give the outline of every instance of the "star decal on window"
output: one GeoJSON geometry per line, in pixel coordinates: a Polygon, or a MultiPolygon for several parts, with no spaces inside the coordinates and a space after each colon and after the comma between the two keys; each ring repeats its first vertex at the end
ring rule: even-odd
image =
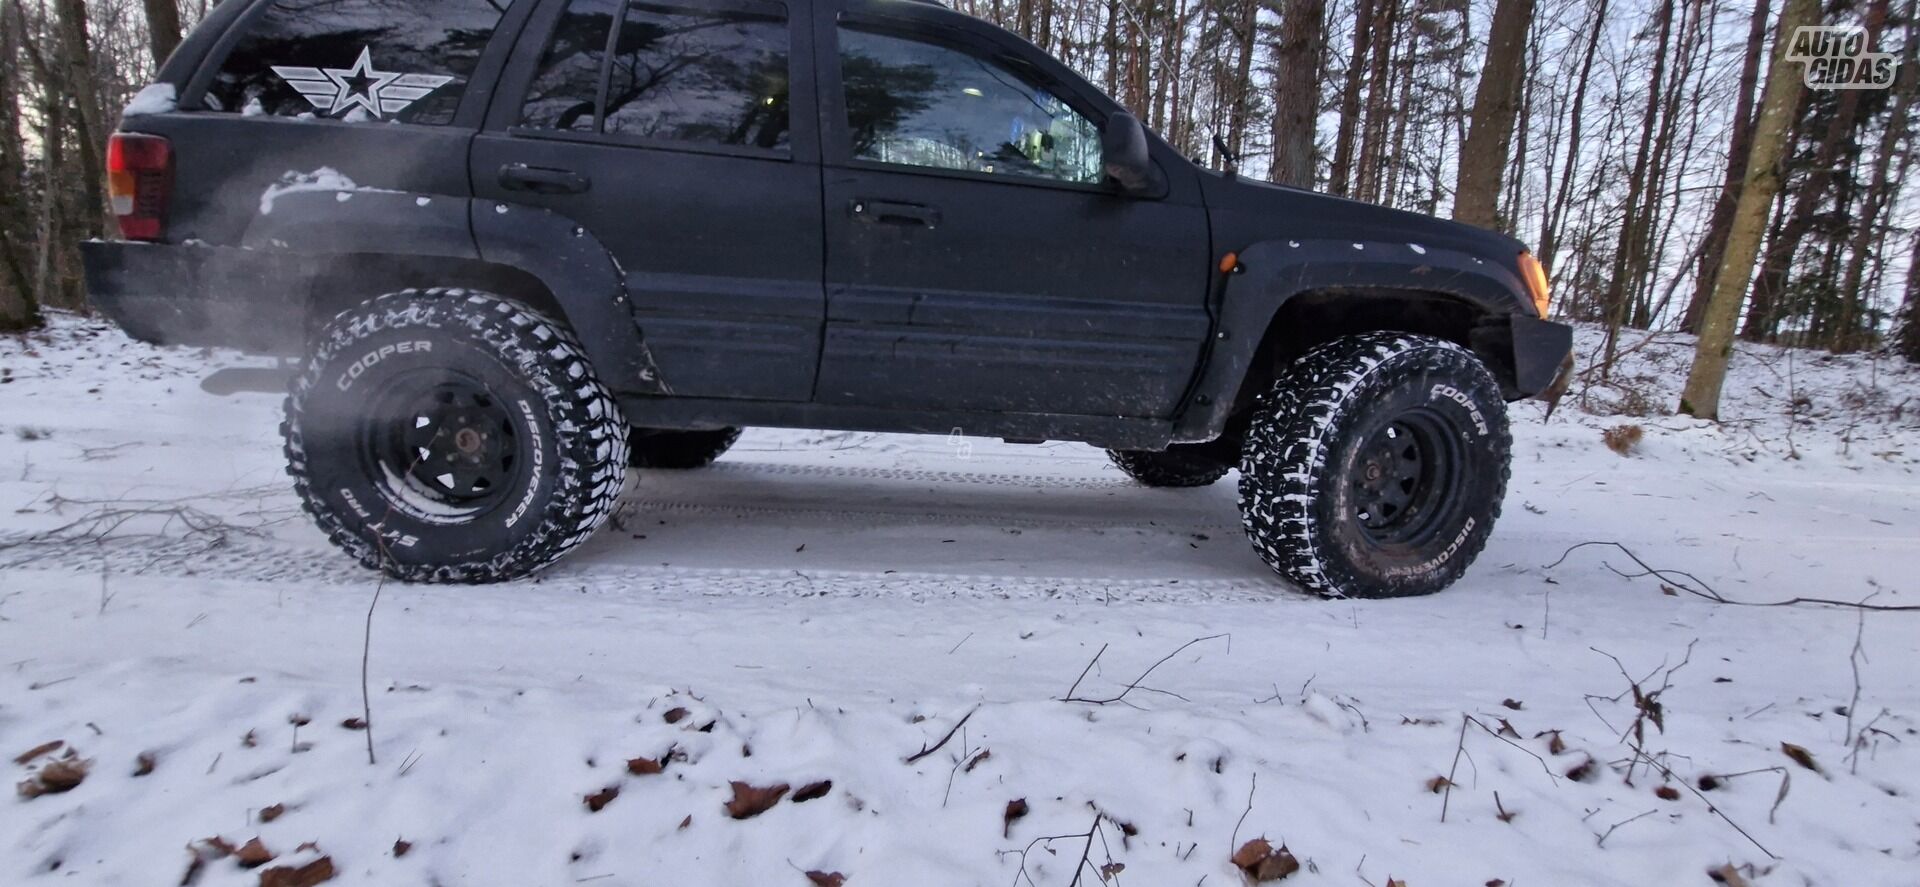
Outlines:
{"type": "Polygon", "coordinates": [[[391,72],[375,69],[369,46],[364,48],[351,67],[343,69],[294,66],[273,66],[272,70],[297,91],[322,115],[344,116],[356,107],[362,109],[373,118],[379,119],[401,112],[411,104],[454,79],[450,76],[391,72]]]}

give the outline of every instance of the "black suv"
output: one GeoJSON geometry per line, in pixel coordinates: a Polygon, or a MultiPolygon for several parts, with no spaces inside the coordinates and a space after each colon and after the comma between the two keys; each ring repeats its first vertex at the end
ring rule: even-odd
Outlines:
{"type": "Polygon", "coordinates": [[[1484,545],[1505,494],[1510,443],[1504,402],[1541,393],[1569,366],[1570,329],[1546,321],[1547,277],[1518,241],[1489,231],[1201,169],[1058,61],[1006,31],[931,3],[875,0],[230,0],[215,6],[126,113],[108,152],[112,193],[125,241],[85,245],[89,292],[100,309],[142,340],[304,356],[286,403],[285,448],[300,497],[332,540],[368,566],[411,581],[485,582],[528,575],[580,544],[611,514],[630,465],[685,469],[710,463],[750,424],[1090,442],[1147,485],[1207,485],[1237,465],[1244,522],[1256,550],[1280,575],[1317,594],[1375,596],[1431,593],[1455,580],[1484,545]]]}

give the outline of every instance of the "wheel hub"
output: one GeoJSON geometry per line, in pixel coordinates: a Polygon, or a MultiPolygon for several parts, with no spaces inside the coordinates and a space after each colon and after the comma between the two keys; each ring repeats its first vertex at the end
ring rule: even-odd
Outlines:
{"type": "Polygon", "coordinates": [[[1433,532],[1439,514],[1448,509],[1448,494],[1460,471],[1461,453],[1444,420],[1423,410],[1415,410],[1403,415],[1374,432],[1359,448],[1350,486],[1357,521],[1363,533],[1378,544],[1417,544],[1433,532]]]}
{"type": "Polygon", "coordinates": [[[444,501],[473,507],[486,504],[485,500],[506,491],[514,477],[516,440],[512,414],[479,383],[465,379],[449,379],[424,387],[410,387],[394,392],[389,409],[375,419],[386,426],[386,433],[373,440],[376,460],[392,475],[407,479],[418,489],[444,501]]]}

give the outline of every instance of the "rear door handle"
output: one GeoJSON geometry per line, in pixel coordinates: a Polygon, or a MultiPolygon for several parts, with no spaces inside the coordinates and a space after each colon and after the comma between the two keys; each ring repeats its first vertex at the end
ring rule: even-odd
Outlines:
{"type": "Polygon", "coordinates": [[[590,187],[590,180],[584,176],[569,170],[555,168],[530,166],[523,163],[510,163],[500,167],[499,182],[505,189],[545,194],[574,194],[587,192],[590,187]]]}
{"type": "Polygon", "coordinates": [[[849,210],[854,219],[871,224],[916,225],[931,229],[939,224],[941,216],[936,208],[919,204],[857,198],[851,202],[849,210]]]}

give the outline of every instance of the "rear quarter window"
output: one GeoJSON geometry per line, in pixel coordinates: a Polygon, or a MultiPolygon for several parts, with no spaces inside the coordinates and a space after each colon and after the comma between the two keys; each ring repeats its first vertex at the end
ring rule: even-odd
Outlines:
{"type": "Polygon", "coordinates": [[[243,34],[225,58],[204,97],[209,110],[247,114],[437,125],[450,123],[484,49],[511,0],[276,0],[242,21],[243,34]]]}

